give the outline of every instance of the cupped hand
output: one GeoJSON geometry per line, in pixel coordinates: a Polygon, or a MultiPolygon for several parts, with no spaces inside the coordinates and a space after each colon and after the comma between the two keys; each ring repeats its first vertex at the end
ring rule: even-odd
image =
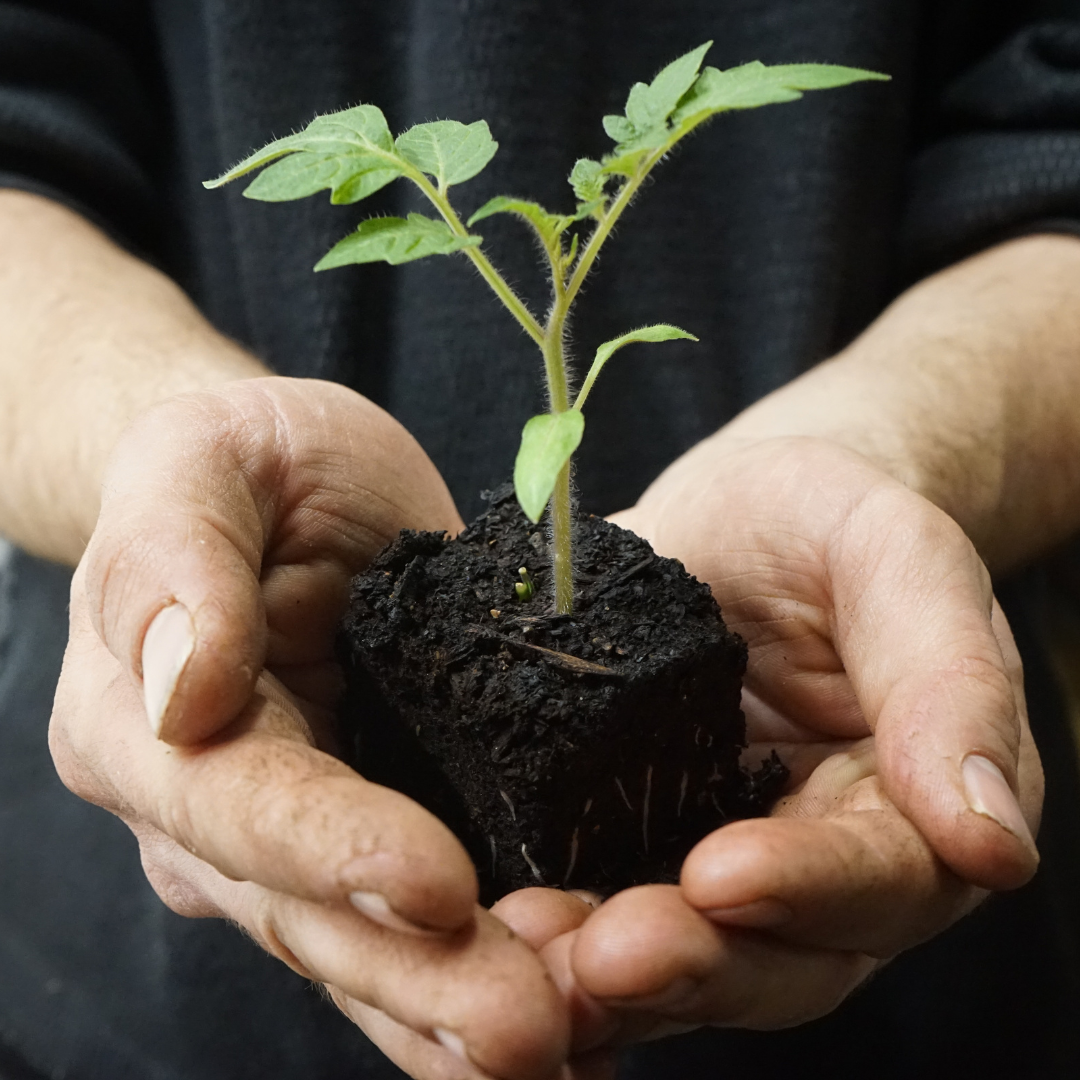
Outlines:
{"type": "Polygon", "coordinates": [[[383,411],[341,386],[308,380],[255,379],[172,399],[145,414],[120,441],[106,476],[99,522],[72,582],[70,635],[50,729],[50,745],[62,779],[77,794],[120,815],[138,838],[146,875],[164,902],[183,915],[230,917],[294,970],[326,985],[340,1007],[375,1035],[411,1034],[383,1039],[390,1054],[424,1080],[453,1080],[480,1075],[527,1080],[557,1076],[567,1055],[568,1021],[564,1004],[534,950],[476,904],[476,875],[461,845],[438,820],[400,794],[367,782],[336,758],[331,709],[342,679],[333,662],[333,631],[346,603],[349,579],[402,527],[457,531],[462,525],[444,483],[416,442],[383,411]]]}
{"type": "MultiPolygon", "coordinates": [[[[1029,879],[1038,863],[1034,840],[1042,798],[1042,773],[1026,720],[1020,660],[982,562],[958,526],[937,508],[850,450],[825,440],[800,438],[734,443],[721,435],[699,446],[665,473],[634,508],[614,517],[712,586],[728,624],[749,642],[745,698],[751,763],[775,747],[792,772],[788,792],[768,818],[733,823],[702,840],[685,861],[679,886],[646,886],[619,893],[578,924],[534,939],[573,1006],[576,1048],[582,1051],[709,1024],[771,1029],[807,1021],[829,1011],[887,959],[941,931],[976,905],[989,889],[1013,889],[1029,879]]],[[[525,938],[544,927],[540,906],[523,896],[505,903],[501,916],[525,938]]]]}

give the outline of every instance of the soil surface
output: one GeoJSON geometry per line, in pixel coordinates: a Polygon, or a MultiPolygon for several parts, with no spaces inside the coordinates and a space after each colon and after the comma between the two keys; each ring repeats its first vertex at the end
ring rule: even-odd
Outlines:
{"type": "Polygon", "coordinates": [[[341,718],[362,775],[410,795],[445,821],[464,842],[478,868],[485,903],[513,889],[539,884],[612,892],[636,883],[676,881],[683,857],[700,838],[730,819],[761,813],[781,788],[788,772],[775,756],[753,775],[738,766],[746,730],[739,704],[746,645],[726,628],[709,589],[635,535],[592,516],[579,522],[575,544],[577,602],[573,616],[553,615],[546,534],[524,517],[508,485],[491,495],[489,510],[452,542],[440,534],[404,531],[354,583],[341,643],[350,684],[341,718]],[[520,603],[513,588],[524,565],[537,585],[532,599],[520,603]]]}

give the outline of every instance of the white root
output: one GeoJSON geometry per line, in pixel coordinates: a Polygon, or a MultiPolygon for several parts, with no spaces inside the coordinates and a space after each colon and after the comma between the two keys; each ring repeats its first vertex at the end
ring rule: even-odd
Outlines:
{"type": "Polygon", "coordinates": [[[499,793],[506,804],[511,815],[512,820],[516,822],[516,815],[515,808],[508,794],[500,789],[499,793]]]}
{"type": "Polygon", "coordinates": [[[629,810],[633,813],[633,808],[627,796],[621,780],[617,777],[615,777],[615,783],[621,795],[624,802],[629,810]]]}
{"type": "Polygon", "coordinates": [[[677,817],[681,817],[681,813],[684,803],[687,791],[688,781],[688,772],[684,769],[681,782],[679,799],[677,809],[677,817]]]}
{"type": "Polygon", "coordinates": [[[541,885],[545,884],[544,880],[538,866],[532,858],[528,855],[526,844],[522,843],[521,848],[521,852],[525,860],[529,866],[535,878],[541,885]]]}

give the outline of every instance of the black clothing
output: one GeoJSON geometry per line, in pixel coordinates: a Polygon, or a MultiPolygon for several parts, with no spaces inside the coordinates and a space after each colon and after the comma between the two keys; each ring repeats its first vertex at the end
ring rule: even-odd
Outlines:
{"type": "MultiPolygon", "coordinates": [[[[401,183],[356,208],[331,207],[324,195],[286,206],[243,201],[237,188],[208,194],[199,185],[254,148],[324,112],[361,100],[382,105],[394,130],[437,117],[488,119],[501,151],[483,175],[455,191],[465,211],[497,193],[522,194],[554,207],[571,205],[565,175],[576,157],[605,151],[600,115],[621,110],[629,85],[705,39],[716,39],[707,63],[829,61],[888,71],[895,81],[809,95],[802,102],[723,117],[674,155],[636,205],[587,291],[573,330],[582,350],[644,322],[672,321],[696,333],[704,344],[669,343],[663,354],[629,353],[595,391],[577,475],[585,508],[603,513],[630,503],[662,467],[740,409],[850,341],[907,281],[1009,235],[1044,228],[1080,231],[1080,3],[871,0],[400,0],[392,4],[361,0],[56,0],[0,4],[0,183],[42,192],[74,206],[178,278],[215,323],[285,374],[333,377],[384,403],[416,435],[444,474],[467,519],[481,491],[508,475],[522,422],[542,406],[535,350],[460,258],[434,259],[394,269],[379,265],[312,274],[309,267],[363,215],[421,208],[401,183]]],[[[173,917],[143,882],[134,843],[119,823],[63,791],[47,759],[45,728],[64,638],[65,573],[18,554],[0,576],[0,1037],[0,1073],[96,1080],[400,1075],[299,981],[225,926],[173,917]]],[[[759,1062],[757,1076],[780,1077],[810,1066],[833,1077],[1075,1076],[1080,1060],[1071,1021],[1079,1004],[1080,894],[1050,833],[1044,869],[1033,886],[995,902],[938,941],[901,959],[833,1017],[787,1034],[706,1033],[636,1051],[625,1076],[709,1078],[759,1062]]],[[[482,224],[495,260],[539,310],[545,301],[531,246],[516,223],[495,218],[482,224]]],[[[1036,650],[1028,648],[1034,718],[1051,744],[1066,738],[1036,650]]],[[[1049,821],[1076,819],[1074,760],[1066,747],[1054,758],[1049,821]]],[[[1026,592],[1010,611],[1024,638],[1026,592]]]]}

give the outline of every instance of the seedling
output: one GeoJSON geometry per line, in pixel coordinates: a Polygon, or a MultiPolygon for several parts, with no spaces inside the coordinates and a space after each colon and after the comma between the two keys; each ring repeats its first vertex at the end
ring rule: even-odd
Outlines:
{"type": "MultiPolygon", "coordinates": [[[[420,215],[369,218],[331,249],[314,267],[319,271],[350,264],[384,261],[395,265],[438,254],[463,252],[543,354],[549,411],[526,422],[514,470],[514,485],[523,511],[536,524],[550,505],[555,609],[568,615],[573,607],[571,460],[585,433],[583,407],[601,370],[616,351],[632,343],[698,338],[668,323],[642,327],[601,344],[580,388],[575,394],[567,352],[566,321],[584,282],[612,230],[655,166],[687,135],[719,113],[800,99],[803,91],[831,88],[888,76],[849,67],[815,64],[765,66],[757,61],[724,71],[701,65],[710,41],[664,67],[649,84],[637,83],[631,89],[623,115],[604,116],[603,127],[616,146],[599,160],[578,159],[568,179],[577,201],[573,213],[554,213],[529,200],[500,195],[490,200],[463,222],[449,200],[449,188],[474,178],[491,161],[498,147],[484,120],[468,124],[446,120],[418,124],[394,139],[380,109],[364,104],[313,119],[303,131],[272,142],[205,186],[212,189],[255,170],[264,169],[244,192],[248,198],[283,202],[330,189],[332,204],[356,204],[400,177],[415,184],[438,212],[438,219],[420,215]],[[483,238],[469,231],[477,223],[499,212],[517,216],[535,232],[549,265],[552,297],[547,316],[541,323],[482,251],[483,238]]],[[[516,586],[522,599],[529,582],[516,586]]]]}

